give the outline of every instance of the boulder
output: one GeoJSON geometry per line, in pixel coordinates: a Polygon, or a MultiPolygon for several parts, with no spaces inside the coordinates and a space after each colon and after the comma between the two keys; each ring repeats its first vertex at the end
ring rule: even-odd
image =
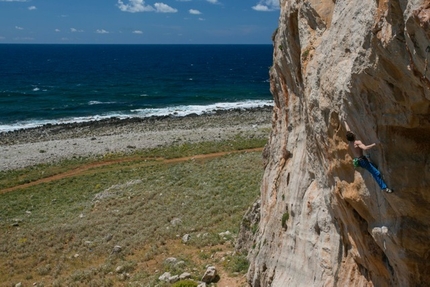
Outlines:
{"type": "Polygon", "coordinates": [[[158,279],[161,281],[168,282],[169,282],[169,280],[171,276],[172,275],[168,272],[163,273],[158,279]]]}
{"type": "Polygon", "coordinates": [[[179,274],[179,279],[182,280],[188,279],[191,278],[191,274],[187,272],[182,273],[180,276],[179,274]]]}
{"type": "Polygon", "coordinates": [[[122,251],[122,247],[118,245],[117,245],[113,247],[112,252],[113,253],[120,253],[122,251]]]}
{"type": "Polygon", "coordinates": [[[178,281],[179,281],[179,275],[176,275],[169,277],[168,280],[169,283],[174,283],[178,281]]]}
{"type": "Polygon", "coordinates": [[[215,267],[213,266],[209,266],[203,276],[201,280],[202,282],[209,283],[214,282],[217,277],[217,271],[215,267]]]}
{"type": "Polygon", "coordinates": [[[186,243],[191,239],[191,235],[189,234],[185,234],[182,238],[182,242],[185,243],[186,243]]]}

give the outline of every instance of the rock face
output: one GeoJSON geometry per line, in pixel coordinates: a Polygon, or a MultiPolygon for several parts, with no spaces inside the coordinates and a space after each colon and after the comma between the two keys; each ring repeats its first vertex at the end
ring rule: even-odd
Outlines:
{"type": "Polygon", "coordinates": [[[424,286],[430,282],[430,136],[430,41],[430,0],[374,0],[350,1],[328,0],[281,0],[281,14],[278,28],[274,35],[274,64],[271,70],[271,89],[275,102],[272,132],[265,154],[267,163],[262,185],[260,220],[254,246],[249,255],[251,263],[247,279],[252,286],[424,286]],[[382,193],[368,171],[353,168],[351,154],[346,143],[343,119],[365,144],[378,143],[370,152],[371,159],[379,168],[389,186],[395,190],[392,194],[382,193]]]}

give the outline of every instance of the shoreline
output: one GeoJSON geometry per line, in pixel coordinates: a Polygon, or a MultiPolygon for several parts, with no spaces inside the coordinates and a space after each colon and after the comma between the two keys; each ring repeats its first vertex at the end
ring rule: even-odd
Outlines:
{"type": "Polygon", "coordinates": [[[227,139],[238,134],[245,136],[270,136],[268,131],[271,127],[272,106],[259,107],[261,108],[225,110],[218,110],[214,112],[200,115],[195,114],[179,117],[174,115],[143,118],[129,118],[125,119],[113,118],[88,122],[49,125],[0,133],[0,153],[2,157],[0,164],[0,171],[19,169],[43,163],[51,163],[74,157],[94,156],[118,152],[131,152],[135,150],[165,146],[173,144],[190,143],[227,139]]]}

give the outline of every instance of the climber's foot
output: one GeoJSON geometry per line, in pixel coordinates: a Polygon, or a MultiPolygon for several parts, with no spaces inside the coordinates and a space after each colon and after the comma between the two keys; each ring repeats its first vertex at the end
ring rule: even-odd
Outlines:
{"type": "Polygon", "coordinates": [[[385,191],[387,193],[392,193],[393,191],[393,190],[389,188],[386,188],[382,190],[385,191]]]}

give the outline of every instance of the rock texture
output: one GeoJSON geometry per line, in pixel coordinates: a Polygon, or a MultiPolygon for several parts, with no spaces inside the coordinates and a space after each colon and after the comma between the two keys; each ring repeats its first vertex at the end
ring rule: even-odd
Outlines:
{"type": "Polygon", "coordinates": [[[265,153],[267,164],[261,190],[260,221],[253,248],[249,256],[251,263],[247,279],[252,286],[427,286],[430,281],[430,211],[430,75],[428,59],[430,55],[430,0],[369,0],[353,1],[331,0],[281,0],[281,14],[278,28],[274,35],[274,64],[271,70],[271,89],[275,102],[271,137],[265,153]],[[379,143],[370,153],[372,160],[377,164],[389,186],[396,191],[391,194],[382,193],[368,172],[359,169],[354,170],[345,138],[345,129],[341,119],[346,119],[350,127],[364,143],[379,143]]]}

